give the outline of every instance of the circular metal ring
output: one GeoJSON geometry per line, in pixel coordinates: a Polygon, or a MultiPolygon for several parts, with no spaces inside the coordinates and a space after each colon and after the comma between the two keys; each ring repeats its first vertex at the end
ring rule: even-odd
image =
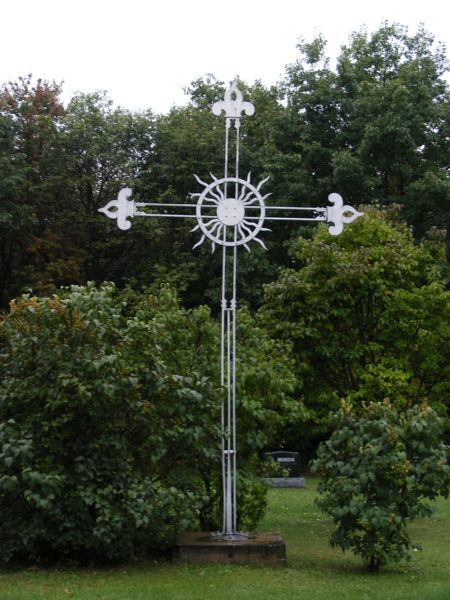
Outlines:
{"type": "Polygon", "coordinates": [[[231,247],[245,245],[257,236],[263,226],[265,217],[265,207],[264,200],[258,189],[247,180],[234,177],[228,177],[214,180],[211,184],[207,185],[199,197],[196,207],[196,217],[202,233],[215,244],[231,247]],[[247,214],[248,210],[255,211],[258,215],[249,218],[247,214]],[[228,187],[233,187],[235,193],[231,198],[228,194],[228,187]],[[231,239],[227,239],[228,229],[232,228],[231,239]]]}

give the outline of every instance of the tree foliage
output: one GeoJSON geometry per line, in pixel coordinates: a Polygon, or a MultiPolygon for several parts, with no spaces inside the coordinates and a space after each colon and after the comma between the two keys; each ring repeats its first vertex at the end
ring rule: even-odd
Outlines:
{"type": "Polygon", "coordinates": [[[32,281],[36,262],[49,262],[50,254],[61,256],[63,243],[61,239],[54,240],[52,222],[56,215],[51,209],[52,198],[58,193],[61,168],[59,138],[59,127],[64,109],[59,97],[62,87],[40,80],[34,84],[29,76],[5,85],[0,92],[0,166],[1,170],[0,199],[0,302],[4,302],[32,281]]]}
{"type": "Polygon", "coordinates": [[[446,114],[448,110],[448,86],[443,78],[448,66],[444,46],[434,44],[434,37],[421,27],[414,36],[409,35],[407,28],[386,22],[371,36],[363,29],[354,33],[338,57],[336,71],[332,70],[326,54],[326,41],[320,36],[310,43],[300,42],[301,58],[288,67],[285,85],[288,107],[298,132],[295,137],[314,188],[312,192],[325,194],[333,184],[352,199],[362,195],[365,200],[398,201],[405,196],[408,186],[429,170],[437,172],[448,167],[448,149],[436,144],[436,139],[446,128],[446,114]]]}
{"type": "MultiPolygon", "coordinates": [[[[38,293],[51,293],[66,284],[111,280],[122,286],[129,282],[141,288],[150,283],[168,281],[179,288],[186,306],[196,306],[207,297],[209,303],[219,295],[220,257],[212,257],[205,247],[192,254],[194,239],[188,220],[134,222],[132,235],[117,231],[114,223],[106,223],[96,210],[117,195],[118,188],[130,184],[138,201],[185,202],[189,194],[198,190],[194,174],[205,180],[223,174],[223,122],[211,113],[211,105],[223,97],[226,86],[211,75],[196,80],[185,89],[191,100],[186,107],[173,107],[166,115],[155,115],[150,111],[132,112],[115,106],[105,93],[76,94],[64,109],[60,85],[26,77],[3,86],[0,96],[0,228],[0,284],[3,303],[27,287],[38,293]]],[[[251,85],[237,81],[245,96],[256,105],[255,115],[242,123],[241,176],[251,171],[253,182],[271,176],[267,188],[273,205],[324,205],[330,191],[338,191],[352,205],[401,203],[403,214],[419,240],[432,228],[449,229],[448,165],[449,161],[449,88],[444,76],[448,68],[445,51],[423,27],[413,34],[399,24],[383,23],[373,35],[362,29],[352,34],[332,69],[323,36],[298,43],[298,59],[287,66],[285,76],[277,86],[267,87],[257,81],[251,85]]],[[[255,310],[262,302],[261,285],[274,279],[278,267],[290,265],[289,240],[306,234],[305,228],[274,222],[266,235],[270,253],[258,252],[242,255],[240,269],[248,285],[241,290],[242,300],[255,310]]]]}
{"type": "MultiPolygon", "coordinates": [[[[58,296],[42,297],[25,296],[13,302],[9,314],[0,322],[0,487],[2,562],[22,560],[117,560],[165,549],[179,530],[198,527],[219,530],[221,509],[220,456],[220,410],[222,395],[219,388],[218,326],[205,306],[187,310],[180,307],[175,294],[166,287],[157,294],[118,293],[113,285],[76,287],[58,296]]],[[[240,388],[243,420],[240,432],[239,487],[240,527],[253,529],[265,507],[265,489],[255,478],[259,450],[274,438],[298,405],[289,395],[294,385],[282,347],[253,326],[250,315],[241,320],[242,351],[240,388]],[[257,366],[266,350],[267,373],[257,366]]]]}
{"type": "MultiPolygon", "coordinates": [[[[128,555],[148,546],[155,513],[145,513],[143,505],[173,515],[151,534],[162,547],[181,523],[197,521],[208,527],[218,522],[220,481],[212,462],[217,461],[217,391],[216,323],[202,303],[210,304],[214,316],[220,309],[221,256],[204,245],[192,252],[196,238],[187,219],[136,219],[130,235],[96,212],[125,185],[132,187],[135,200],[184,203],[198,189],[194,174],[206,181],[223,174],[224,124],[211,113],[211,105],[223,97],[226,84],[207,74],[185,89],[191,101],[162,115],[116,107],[105,92],[79,93],[64,107],[61,84],[24,77],[0,89],[0,307],[27,290],[2,322],[0,421],[4,445],[4,498],[12,517],[8,535],[21,531],[16,541],[4,542],[9,557],[26,550],[44,556],[80,548],[90,556],[128,555]],[[69,480],[58,461],[66,440],[70,449],[69,480]],[[83,285],[113,280],[118,289],[83,285]],[[103,429],[100,422],[110,406],[116,411],[103,429]],[[77,530],[78,509],[86,522],[77,530]],[[61,294],[60,286],[81,285],[61,294]],[[88,474],[79,464],[94,465],[88,474]],[[165,284],[178,291],[179,301],[165,284]]],[[[352,402],[426,402],[448,419],[450,344],[447,245],[450,225],[449,148],[449,91],[445,50],[422,26],[413,36],[402,25],[383,23],[373,35],[362,29],[351,35],[332,68],[323,36],[298,43],[298,54],[277,86],[237,81],[246,98],[255,104],[256,114],[242,123],[241,177],[251,171],[252,182],[270,177],[264,189],[274,206],[324,206],[329,192],[336,191],[355,207],[365,204],[365,215],[335,240],[321,227],[313,238],[312,229],[274,221],[264,236],[270,253],[257,248],[239,254],[239,373],[242,522],[252,524],[263,509],[264,495],[248,475],[258,470],[257,456],[265,446],[291,445],[310,453],[329,432],[328,412],[338,409],[340,398],[350,397],[352,402]]]]}
{"type": "Polygon", "coordinates": [[[450,346],[450,297],[443,285],[441,276],[442,252],[435,254],[427,244],[416,244],[409,230],[398,223],[392,223],[392,215],[373,209],[367,209],[363,218],[354,223],[338,238],[333,238],[323,226],[312,240],[300,240],[296,253],[299,268],[283,270],[276,281],[266,287],[266,298],[258,316],[273,337],[288,341],[293,345],[298,385],[308,407],[312,408],[309,434],[316,438],[327,431],[327,415],[330,410],[337,410],[340,399],[356,391],[362,400],[381,401],[402,392],[414,402],[426,400],[448,415],[447,399],[450,379],[448,350],[450,346]]]}

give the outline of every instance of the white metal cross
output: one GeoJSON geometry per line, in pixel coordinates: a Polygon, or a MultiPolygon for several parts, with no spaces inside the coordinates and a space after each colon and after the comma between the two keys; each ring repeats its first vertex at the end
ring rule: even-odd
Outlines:
{"type": "Polygon", "coordinates": [[[164,217],[196,219],[197,223],[192,231],[200,231],[201,236],[194,248],[210,240],[213,252],[218,245],[222,247],[221,348],[221,385],[225,392],[221,410],[222,433],[223,530],[217,536],[227,539],[243,539],[248,535],[237,531],[236,475],[237,471],[236,418],[236,337],[237,279],[237,247],[242,246],[250,252],[250,242],[256,242],[266,248],[259,234],[270,230],[264,227],[265,221],[329,222],[329,233],[336,236],[342,232],[344,224],[350,223],[363,214],[344,204],[340,194],[333,193],[328,196],[331,206],[322,207],[268,206],[264,203],[270,194],[262,195],[260,190],[268,178],[255,185],[251,183],[250,173],[244,180],[239,175],[241,117],[244,113],[250,117],[255,111],[254,105],[245,100],[234,82],[226,92],[223,100],[215,103],[211,109],[216,116],[225,115],[225,149],[224,176],[219,179],[212,175],[212,180],[209,184],[194,176],[204,191],[190,195],[198,198],[195,204],[135,202],[131,199],[132,191],[129,187],[120,190],[118,197],[99,210],[110,218],[117,219],[119,229],[128,230],[131,226],[130,219],[136,216],[145,217],[164,217]],[[235,129],[234,175],[230,177],[230,132],[235,129]],[[168,209],[188,209],[183,213],[167,213],[168,209]],[[227,251],[231,252],[231,270],[227,258],[227,251]],[[282,216],[284,211],[293,216],[282,216]]]}

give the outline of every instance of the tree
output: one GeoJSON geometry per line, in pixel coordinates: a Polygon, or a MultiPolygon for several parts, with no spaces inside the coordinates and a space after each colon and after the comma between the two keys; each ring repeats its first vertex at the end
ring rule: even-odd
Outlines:
{"type": "MultiPolygon", "coordinates": [[[[445,172],[434,172],[430,170],[410,185],[405,196],[405,213],[413,228],[414,233],[420,238],[425,238],[434,228],[444,232],[450,230],[450,184],[448,176],[445,172]]],[[[449,241],[447,236],[447,249],[449,241]]]]}
{"type": "Polygon", "coordinates": [[[406,27],[385,22],[370,38],[364,29],[352,35],[349,47],[344,47],[338,62],[338,84],[343,98],[341,116],[343,124],[342,133],[347,149],[362,161],[366,174],[371,177],[374,185],[372,196],[386,202],[398,201],[403,198],[409,185],[427,170],[437,170],[448,164],[448,151],[437,154],[435,141],[436,133],[443,125],[443,110],[449,99],[448,86],[443,77],[449,65],[442,45],[435,45],[433,36],[421,26],[414,36],[410,36],[406,27]]]}
{"type": "MultiPolygon", "coordinates": [[[[417,235],[421,235],[423,208],[414,200],[416,193],[409,189],[421,180],[430,184],[433,173],[435,183],[446,177],[449,162],[448,131],[449,87],[444,77],[449,68],[444,46],[435,42],[434,37],[421,26],[415,35],[409,35],[407,27],[386,22],[370,36],[364,28],[354,33],[339,55],[335,72],[325,54],[326,42],[320,35],[310,43],[301,42],[298,46],[301,56],[296,62],[288,66],[282,87],[287,99],[286,125],[290,125],[285,134],[284,154],[296,168],[297,188],[302,194],[322,198],[334,189],[351,202],[405,203],[405,215],[417,228],[417,235]]],[[[434,225],[441,218],[434,206],[427,208],[435,214],[434,225]]],[[[434,188],[429,186],[430,197],[434,188]]]]}
{"type": "Polygon", "coordinates": [[[150,110],[134,113],[121,108],[114,108],[112,100],[103,92],[88,94],[77,94],[69,102],[64,120],[61,134],[64,156],[66,189],[62,209],[66,216],[66,234],[77,239],[83,250],[83,261],[81,269],[81,281],[94,280],[99,281],[112,278],[123,284],[127,277],[132,277],[135,273],[124,267],[121,258],[135,253],[128,240],[124,239],[112,226],[108,227],[98,213],[98,209],[117,196],[119,189],[126,186],[135,187],[135,181],[149,169],[153,158],[155,142],[155,118],[150,110]]]}
{"type": "Polygon", "coordinates": [[[113,228],[106,227],[97,210],[116,195],[121,186],[128,185],[148,168],[154,152],[154,118],[151,112],[134,113],[112,106],[112,101],[103,93],[75,95],[65,110],[60,99],[61,85],[40,80],[33,84],[32,76],[4,85],[0,97],[0,165],[3,174],[0,194],[3,234],[0,243],[0,284],[3,303],[26,287],[37,293],[52,293],[64,284],[85,282],[89,278],[101,281],[110,275],[121,283],[134,274],[127,272],[121,259],[131,247],[113,228]]]}
{"type": "MultiPolygon", "coordinates": [[[[60,99],[61,85],[38,79],[34,84],[31,75],[4,85],[0,92],[0,166],[2,173],[0,188],[0,209],[2,234],[0,240],[0,302],[4,302],[26,285],[32,286],[40,282],[42,266],[38,258],[43,254],[47,253],[47,260],[59,261],[59,268],[71,271],[74,265],[65,266],[61,254],[54,244],[54,236],[58,229],[55,225],[58,221],[53,198],[58,194],[61,185],[59,129],[64,110],[60,99]]],[[[49,278],[48,272],[43,278],[49,278]]]]}
{"type": "Polygon", "coordinates": [[[325,227],[319,228],[313,240],[300,240],[296,254],[298,268],[283,270],[276,281],[265,288],[266,298],[258,316],[273,337],[292,342],[298,385],[307,407],[311,409],[311,426],[307,430],[313,444],[328,431],[327,416],[330,410],[338,410],[339,399],[359,390],[363,399],[380,401],[397,393],[399,389],[414,402],[429,401],[431,405],[447,414],[448,406],[446,398],[450,379],[448,350],[450,346],[450,295],[444,288],[441,276],[442,254],[435,255],[426,244],[415,243],[409,230],[386,213],[373,209],[365,209],[365,216],[354,223],[337,238],[330,236],[325,227]]]}
{"type": "Polygon", "coordinates": [[[351,402],[344,403],[335,420],[335,429],[330,439],[320,445],[317,458],[313,463],[313,468],[320,476],[318,505],[332,517],[336,527],[331,536],[331,545],[359,554],[370,571],[377,572],[381,566],[393,561],[410,558],[409,549],[413,547],[407,529],[408,523],[419,516],[430,516],[434,510],[425,500],[432,500],[441,495],[449,496],[450,470],[447,458],[449,449],[442,441],[442,422],[433,410],[425,404],[412,406],[405,397],[407,408],[394,405],[390,402],[355,405],[351,402]]]}
{"type": "Polygon", "coordinates": [[[20,269],[22,257],[29,236],[32,223],[32,216],[30,208],[23,200],[25,191],[26,167],[22,157],[14,152],[14,123],[10,116],[0,115],[0,170],[1,174],[0,181],[0,306],[8,299],[10,293],[17,289],[17,283],[16,278],[20,269]]]}

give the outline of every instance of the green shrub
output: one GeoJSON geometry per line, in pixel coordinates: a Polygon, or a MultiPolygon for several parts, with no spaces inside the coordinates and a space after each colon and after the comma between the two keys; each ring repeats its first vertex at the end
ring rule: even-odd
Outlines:
{"type": "Polygon", "coordinates": [[[12,303],[10,314],[2,323],[0,414],[0,500],[2,528],[2,560],[112,560],[128,558],[144,552],[164,551],[180,529],[196,526],[203,500],[203,490],[196,482],[199,463],[210,463],[219,446],[218,415],[219,394],[209,382],[194,372],[174,374],[166,367],[160,348],[149,335],[141,351],[136,342],[138,317],[125,317],[123,304],[112,285],[100,288],[73,288],[66,296],[49,298],[24,298],[12,303]],[[193,487],[174,483],[182,461],[186,479],[191,479],[193,487]]]}
{"type": "MultiPolygon", "coordinates": [[[[206,306],[188,310],[179,307],[175,292],[163,287],[157,294],[118,293],[113,285],[78,287],[50,298],[23,297],[11,303],[10,312],[0,322],[0,528],[1,562],[79,560],[83,562],[121,560],[168,549],[178,531],[199,527],[217,531],[221,527],[220,410],[222,394],[219,388],[219,329],[206,306]]],[[[242,379],[239,384],[243,425],[240,433],[239,480],[239,508],[243,526],[254,526],[265,508],[265,491],[253,483],[250,473],[258,470],[257,451],[273,437],[290,414],[288,393],[292,386],[287,362],[279,345],[271,342],[257,328],[249,337],[248,361],[241,360],[242,379]],[[268,395],[261,392],[260,356],[270,347],[277,349],[274,360],[265,356],[267,370],[279,378],[278,390],[268,395]],[[272,415],[265,434],[260,433],[260,419],[272,415]]],[[[247,343],[245,333],[254,324],[249,316],[241,322],[243,343],[247,343]]]]}
{"type": "Polygon", "coordinates": [[[374,571],[391,561],[410,558],[409,550],[412,546],[407,529],[407,523],[419,516],[429,516],[433,508],[425,501],[434,499],[439,495],[448,495],[450,481],[447,453],[448,449],[442,441],[442,421],[431,408],[425,405],[399,410],[387,402],[368,404],[358,412],[349,404],[344,404],[337,419],[336,428],[330,439],[320,445],[317,458],[312,464],[313,470],[323,477],[318,488],[321,495],[318,500],[319,506],[333,518],[336,528],[331,537],[331,544],[361,556],[370,571],[374,571]]]}

